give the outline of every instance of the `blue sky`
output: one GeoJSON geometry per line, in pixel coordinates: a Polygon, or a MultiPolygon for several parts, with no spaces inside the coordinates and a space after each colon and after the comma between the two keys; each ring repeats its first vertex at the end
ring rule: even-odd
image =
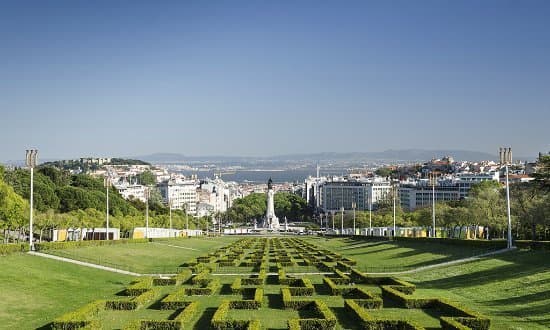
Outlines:
{"type": "Polygon", "coordinates": [[[37,147],[42,158],[70,158],[82,156],[127,156],[161,152],[175,152],[190,155],[269,155],[331,151],[376,151],[388,149],[463,149],[496,153],[500,145],[512,145],[515,155],[532,156],[550,149],[550,5],[548,1],[499,1],[247,1],[102,1],[5,1],[0,3],[0,126],[0,160],[21,159],[26,148],[37,147]]]}

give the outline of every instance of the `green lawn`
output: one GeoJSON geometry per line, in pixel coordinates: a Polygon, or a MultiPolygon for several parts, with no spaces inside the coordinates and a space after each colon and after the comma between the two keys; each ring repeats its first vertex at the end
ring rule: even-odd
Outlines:
{"type": "Polygon", "coordinates": [[[474,262],[421,272],[401,277],[417,285],[417,294],[421,296],[443,296],[471,307],[491,317],[494,329],[550,329],[550,253],[539,251],[516,251],[474,262]]]}
{"type": "Polygon", "coordinates": [[[223,237],[221,238],[204,238],[174,239],[156,240],[152,243],[125,244],[106,246],[95,246],[70,249],[56,250],[49,250],[44,252],[56,255],[130,271],[138,273],[150,274],[163,273],[176,273],[179,266],[184,263],[195,257],[207,254],[215,250],[236,240],[236,237],[223,237]]]}
{"type": "Polygon", "coordinates": [[[132,281],[133,277],[75,265],[28,255],[20,253],[7,256],[0,256],[0,329],[32,329],[44,326],[60,315],[94,300],[113,296],[132,281]]]}
{"type": "Polygon", "coordinates": [[[356,240],[349,238],[308,238],[307,241],[317,245],[321,246],[357,261],[357,269],[364,272],[386,272],[407,270],[419,267],[468,257],[487,252],[485,248],[457,246],[439,243],[422,241],[418,242],[406,241],[374,241],[356,240]]]}
{"type": "MultiPolygon", "coordinates": [[[[515,251],[468,263],[428,270],[399,277],[417,285],[415,297],[442,297],[459,302],[491,318],[492,329],[550,329],[550,252],[515,251]]],[[[62,314],[80,307],[93,300],[107,298],[122,299],[117,294],[132,281],[132,277],[22,254],[14,254],[0,259],[0,328],[29,329],[44,326],[62,314]]],[[[154,243],[105,246],[55,251],[83,259],[102,258],[103,262],[120,263],[142,272],[157,272],[159,267],[174,268],[188,260],[234,242],[238,236],[210,239],[187,239],[158,241],[154,243]]],[[[346,239],[323,239],[305,238],[311,242],[357,260],[359,267],[403,265],[416,266],[465,257],[482,251],[460,247],[426,243],[397,242],[387,243],[359,242],[346,239]]],[[[280,287],[271,276],[264,287],[264,306],[259,311],[231,310],[231,316],[241,319],[260,319],[263,327],[269,329],[284,329],[288,319],[306,315],[302,312],[282,309],[280,287]]],[[[120,328],[135,318],[169,319],[174,311],[159,311],[156,302],[173,290],[173,287],[159,287],[160,292],[153,303],[135,311],[101,311],[99,317],[107,330],[120,328]]],[[[200,308],[190,325],[193,329],[209,329],[212,316],[223,299],[243,299],[231,294],[230,286],[235,276],[215,276],[222,281],[222,289],[215,296],[191,296],[186,299],[200,301],[200,308]]],[[[392,301],[384,300],[384,309],[370,312],[373,316],[415,320],[429,329],[439,328],[439,316],[436,311],[398,308],[392,301]]],[[[356,329],[356,324],[343,309],[343,297],[330,295],[321,275],[308,275],[316,290],[314,298],[324,300],[338,318],[337,329],[356,329]]],[[[380,287],[373,285],[359,285],[374,294],[381,294],[380,287]]],[[[308,268],[295,266],[296,271],[308,268]]],[[[276,266],[273,259],[269,266],[276,266]]]]}

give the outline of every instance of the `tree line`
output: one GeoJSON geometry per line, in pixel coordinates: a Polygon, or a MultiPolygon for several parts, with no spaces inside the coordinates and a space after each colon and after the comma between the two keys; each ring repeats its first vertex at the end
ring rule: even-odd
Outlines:
{"type": "MultiPolygon", "coordinates": [[[[445,227],[451,237],[457,229],[467,226],[481,226],[486,227],[485,238],[506,238],[508,223],[505,187],[496,181],[485,181],[472,186],[466,199],[458,201],[442,202],[436,203],[436,227],[445,227]]],[[[550,156],[542,156],[538,160],[536,173],[533,175],[535,179],[529,182],[510,184],[511,215],[513,235],[515,239],[550,240],[550,156]]],[[[405,212],[397,202],[396,207],[396,224],[401,227],[420,226],[428,227],[432,226],[432,205],[409,212],[405,212]]],[[[379,208],[372,212],[372,227],[393,226],[393,203],[390,199],[382,202],[379,208]]],[[[356,228],[369,228],[369,211],[356,211],[356,228]]],[[[344,216],[344,227],[349,228],[353,226],[353,212],[346,212],[344,216]]],[[[335,217],[335,227],[339,229],[341,221],[339,213],[335,217]]],[[[328,215],[328,227],[332,227],[332,215],[328,215]]]]}
{"type": "MultiPolygon", "coordinates": [[[[72,175],[67,171],[51,166],[40,166],[35,170],[34,179],[34,207],[35,211],[34,226],[36,238],[40,240],[46,230],[85,227],[90,228],[106,226],[106,190],[102,179],[85,174],[72,175]]],[[[29,170],[17,168],[12,170],[7,170],[0,166],[0,228],[4,242],[13,241],[24,239],[28,232],[29,222],[30,174],[29,170]]],[[[120,228],[122,235],[128,235],[133,228],[145,226],[145,203],[137,199],[125,200],[114,187],[109,187],[109,202],[110,226],[114,228],[120,228]]],[[[169,228],[169,208],[163,204],[160,193],[154,189],[149,202],[149,226],[169,228]]],[[[190,229],[204,228],[208,226],[206,218],[196,219],[188,216],[181,210],[172,210],[172,228],[184,229],[187,225],[190,229]]],[[[149,175],[144,173],[144,180],[150,180],[149,175]]]]}

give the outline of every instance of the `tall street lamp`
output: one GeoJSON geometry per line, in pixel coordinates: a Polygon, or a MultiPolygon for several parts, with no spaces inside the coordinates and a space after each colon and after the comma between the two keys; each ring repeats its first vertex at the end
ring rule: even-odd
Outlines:
{"type": "Polygon", "coordinates": [[[339,235],[343,235],[344,234],[343,230],[344,226],[343,228],[344,218],[344,209],[343,205],[340,209],[341,213],[341,234],[339,235]]]}
{"type": "Polygon", "coordinates": [[[396,187],[397,187],[395,183],[393,185],[393,237],[397,236],[396,235],[396,187]]]}
{"type": "Polygon", "coordinates": [[[355,212],[356,208],[356,202],[354,201],[352,202],[353,216],[353,235],[356,235],[356,210],[355,212]]]}
{"type": "Polygon", "coordinates": [[[169,221],[170,237],[172,233],[172,227],[173,229],[172,222],[172,201],[168,195],[169,216],[169,221]]]}
{"type": "Polygon", "coordinates": [[[146,205],[146,229],[145,238],[148,239],[149,237],[149,205],[150,191],[150,187],[146,187],[145,189],[146,205]]]}
{"type": "Polygon", "coordinates": [[[436,208],[435,201],[435,192],[436,178],[434,173],[431,173],[432,187],[432,231],[431,236],[434,238],[436,234],[435,228],[436,224],[435,213],[435,206],[436,208]]]}
{"type": "Polygon", "coordinates": [[[509,180],[509,171],[508,166],[512,160],[512,152],[511,148],[501,148],[500,151],[501,155],[504,150],[504,157],[501,156],[501,163],[504,160],[505,168],[505,178],[506,190],[507,212],[508,223],[507,244],[507,248],[509,249],[513,247],[511,226],[511,214],[510,203],[509,180]]]}
{"type": "Polygon", "coordinates": [[[371,236],[373,235],[372,228],[372,194],[369,194],[369,236],[371,236]]]}
{"type": "Polygon", "coordinates": [[[111,180],[108,174],[104,177],[104,186],[106,189],[106,240],[109,240],[109,192],[111,184],[111,180]]]}
{"type": "Polygon", "coordinates": [[[29,234],[29,247],[30,251],[34,251],[33,236],[33,195],[34,189],[33,185],[34,175],[34,168],[36,165],[38,150],[34,149],[29,149],[31,150],[26,150],[26,166],[30,168],[30,174],[31,178],[30,183],[30,211],[29,234]]]}

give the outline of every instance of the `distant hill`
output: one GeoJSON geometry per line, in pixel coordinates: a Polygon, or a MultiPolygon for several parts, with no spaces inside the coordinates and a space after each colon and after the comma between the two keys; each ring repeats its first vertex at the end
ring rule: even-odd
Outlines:
{"type": "Polygon", "coordinates": [[[276,157],[278,159],[308,159],[312,160],[316,159],[321,160],[357,160],[380,161],[384,160],[389,161],[426,161],[435,158],[441,158],[449,155],[458,161],[470,161],[493,160],[498,160],[496,155],[483,152],[462,150],[429,150],[417,149],[391,150],[376,152],[351,152],[347,153],[331,152],[308,154],[281,155],[276,157]]]}
{"type": "Polygon", "coordinates": [[[149,155],[137,156],[133,158],[155,163],[166,163],[189,162],[203,161],[208,162],[234,162],[271,161],[358,161],[427,161],[433,158],[441,158],[445,156],[450,156],[459,161],[467,161],[498,160],[496,155],[483,152],[462,150],[434,150],[412,149],[406,149],[404,150],[389,150],[377,152],[329,152],[279,155],[268,157],[215,156],[188,156],[176,153],[157,153],[149,155]]]}

